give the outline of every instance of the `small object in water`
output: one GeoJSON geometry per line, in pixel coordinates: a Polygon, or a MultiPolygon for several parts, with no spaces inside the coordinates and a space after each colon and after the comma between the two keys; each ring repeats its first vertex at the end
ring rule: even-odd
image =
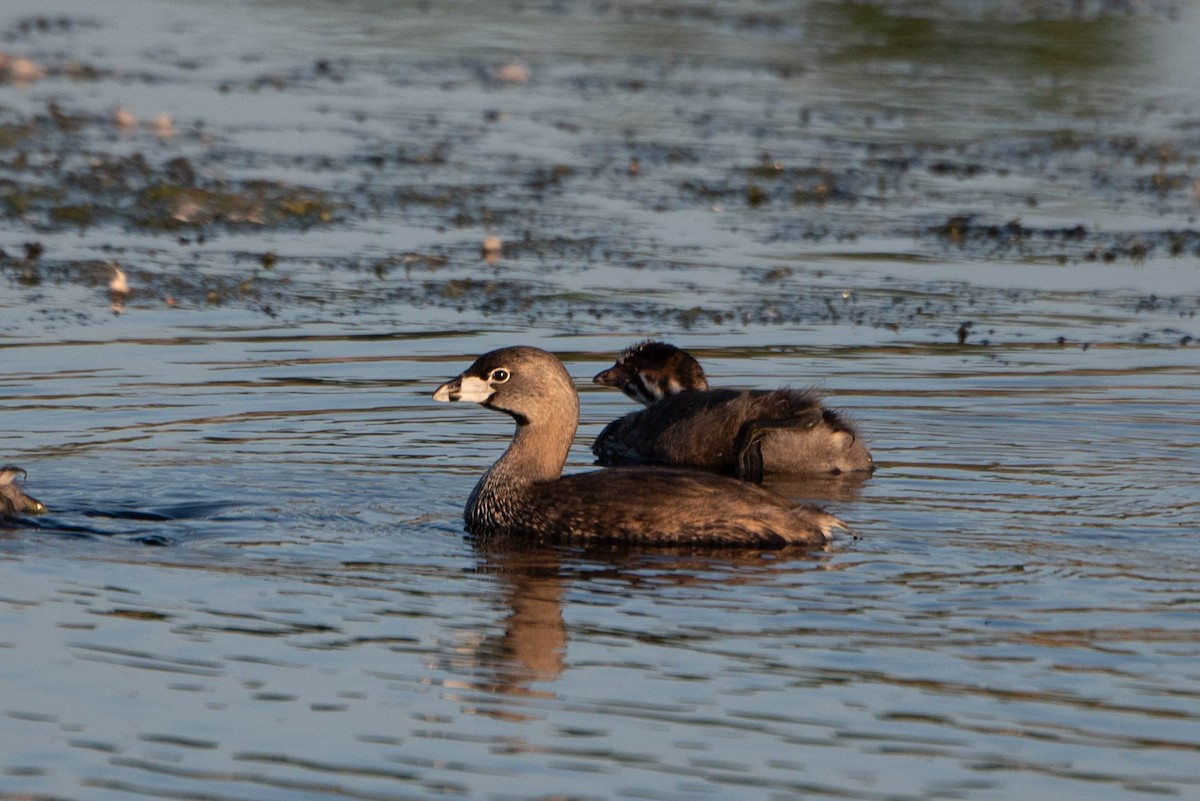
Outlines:
{"type": "Polygon", "coordinates": [[[765,472],[798,475],[874,471],[873,458],[854,430],[837,412],[824,408],[818,395],[810,391],[785,389],[767,390],[710,389],[702,367],[690,354],[670,344],[646,340],[623,351],[614,366],[594,376],[593,383],[613,387],[648,407],[611,422],[596,439],[592,449],[600,464],[648,464],[683,465],[715,469],[749,481],[761,481],[765,472]]]}
{"type": "Polygon", "coordinates": [[[495,69],[494,76],[496,80],[503,83],[516,84],[520,84],[527,83],[530,78],[530,71],[527,65],[514,62],[501,65],[495,69]]]}
{"type": "Polygon", "coordinates": [[[114,313],[119,315],[124,311],[126,299],[130,291],[127,276],[123,269],[114,261],[108,264],[113,273],[109,284],[110,306],[114,313]]]}
{"type": "Polygon", "coordinates": [[[46,70],[29,58],[18,56],[11,56],[0,52],[0,81],[8,80],[16,84],[28,84],[46,77],[46,70]]]}
{"type": "Polygon", "coordinates": [[[25,494],[16,482],[17,476],[25,477],[26,471],[16,466],[8,465],[0,468],[0,519],[15,517],[26,514],[38,514],[45,513],[47,509],[44,504],[32,497],[25,494]]]}
{"type": "Polygon", "coordinates": [[[160,138],[165,139],[173,137],[176,132],[172,116],[168,113],[164,112],[157,115],[151,121],[150,126],[155,135],[160,138]]]}
{"type": "Polygon", "coordinates": [[[495,262],[500,256],[502,249],[502,239],[497,235],[493,234],[489,234],[484,237],[481,246],[481,255],[487,262],[495,262]]]}
{"type": "Polygon", "coordinates": [[[117,128],[123,131],[129,131],[135,128],[138,124],[138,119],[131,111],[123,106],[118,106],[114,109],[113,116],[113,121],[117,128]]]}
{"type": "Polygon", "coordinates": [[[129,293],[129,287],[127,275],[119,265],[115,262],[110,262],[109,266],[113,273],[109,286],[110,292],[115,294],[126,295],[129,293]]]}
{"type": "Polygon", "coordinates": [[[760,487],[708,472],[658,467],[624,467],[563,476],[562,472],[578,425],[580,401],[571,378],[558,358],[544,350],[528,347],[509,347],[484,354],[459,376],[439,386],[432,398],[442,402],[471,401],[512,416],[517,428],[508,449],[485,473],[470,495],[463,514],[467,530],[481,542],[598,543],[633,545],[779,548],[791,545],[822,545],[831,541],[835,530],[850,531],[839,519],[817,507],[794,503],[760,487]]]}

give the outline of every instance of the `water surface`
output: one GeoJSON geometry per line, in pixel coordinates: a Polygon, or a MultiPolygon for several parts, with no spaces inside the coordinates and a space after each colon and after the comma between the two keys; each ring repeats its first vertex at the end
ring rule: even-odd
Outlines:
{"type": "Polygon", "coordinates": [[[1193,797],[1200,789],[1200,559],[1197,555],[1200,239],[1197,232],[1196,17],[1188,6],[1018,3],[401,4],[91,2],[87,7],[17,0],[0,12],[0,52],[36,60],[44,76],[0,83],[0,402],[5,462],[21,465],[51,513],[0,527],[0,799],[795,798],[936,799],[1193,797]],[[862,429],[881,469],[866,482],[776,482],[779,492],[827,504],[863,535],[816,553],[488,553],[462,537],[460,509],[476,479],[506,445],[512,422],[484,409],[433,404],[429,393],[488,348],[524,342],[559,352],[582,391],[583,419],[568,470],[587,469],[591,437],[632,403],[587,381],[627,344],[652,335],[690,348],[717,385],[818,387],[862,429]],[[133,290],[116,304],[107,289],[116,262],[133,290]],[[146,124],[164,112],[173,118],[168,136],[146,124]]]}

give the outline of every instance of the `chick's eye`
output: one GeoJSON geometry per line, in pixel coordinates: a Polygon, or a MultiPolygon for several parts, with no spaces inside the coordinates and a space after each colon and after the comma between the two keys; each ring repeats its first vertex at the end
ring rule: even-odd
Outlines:
{"type": "Polygon", "coordinates": [[[497,383],[501,383],[506,382],[510,376],[510,372],[502,368],[494,370],[491,374],[491,380],[497,383]]]}

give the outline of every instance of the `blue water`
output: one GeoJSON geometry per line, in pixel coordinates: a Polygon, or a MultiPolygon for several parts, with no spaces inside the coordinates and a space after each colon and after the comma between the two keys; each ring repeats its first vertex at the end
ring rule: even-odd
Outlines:
{"type": "Polygon", "coordinates": [[[336,209],[327,224],[215,223],[168,232],[146,230],[119,215],[84,226],[55,224],[46,206],[7,212],[0,240],[0,458],[28,470],[27,487],[51,512],[0,526],[0,799],[434,799],[656,798],[1061,799],[1191,798],[1200,793],[1200,560],[1197,537],[1200,270],[1186,232],[1194,227],[1195,88],[1187,82],[1193,16],[1150,5],[1129,17],[1103,4],[1082,6],[1082,18],[1038,23],[1018,4],[879,9],[828,3],[780,4],[523,6],[263,3],[184,6],[147,0],[54,6],[20,0],[0,11],[0,51],[36,59],[48,74],[27,84],[0,83],[4,124],[43,125],[50,101],[83,121],[0,150],[5,188],[92,191],[69,173],[137,152],[152,166],[187,157],[206,187],[275,180],[325,191],[336,209]],[[462,536],[461,507],[476,479],[506,446],[512,421],[483,409],[431,403],[430,392],[487,349],[522,342],[559,352],[582,392],[582,422],[567,470],[588,468],[590,439],[632,402],[588,382],[625,345],[655,335],[691,349],[717,386],[816,386],[865,433],[880,470],[862,484],[776,483],[778,491],[824,503],[863,535],[814,554],[482,553],[462,536]],[[176,134],[116,130],[109,116],[119,104],[144,120],[170,112],[176,134]],[[129,272],[132,291],[118,315],[109,305],[110,260],[129,272]],[[1065,34],[1089,56],[1077,63],[1042,46],[1065,34]],[[969,56],[983,46],[1011,56],[989,73],[969,56]],[[513,62],[529,67],[528,81],[501,82],[494,71],[513,62]],[[974,215],[963,237],[937,232],[955,214],[974,215]],[[489,232],[505,243],[493,262],[479,248],[489,232]],[[1024,230],[986,231],[1019,217],[1024,230]]]}

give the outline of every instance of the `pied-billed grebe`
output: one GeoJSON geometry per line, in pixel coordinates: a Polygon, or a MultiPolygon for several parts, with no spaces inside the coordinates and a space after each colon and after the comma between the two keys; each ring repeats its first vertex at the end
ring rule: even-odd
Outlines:
{"type": "Polygon", "coordinates": [[[835,411],[824,408],[819,397],[811,391],[785,389],[767,390],[710,389],[701,365],[687,352],[663,342],[645,341],[623,351],[614,366],[594,376],[595,383],[616,388],[648,407],[611,422],[594,441],[593,452],[601,464],[650,464],[685,465],[719,470],[749,481],[761,482],[764,473],[801,474],[835,474],[874,470],[872,457],[851,426],[835,411]]]}
{"type": "Polygon", "coordinates": [[[16,482],[18,476],[24,477],[26,473],[23,469],[11,465],[0,467],[0,518],[14,517],[26,514],[38,514],[46,512],[46,507],[39,501],[25,494],[16,482]]]}
{"type": "Polygon", "coordinates": [[[762,488],[710,473],[670,468],[632,467],[561,476],[579,421],[579,399],[571,378],[557,356],[532,347],[509,347],[484,354],[456,378],[441,385],[432,396],[437,401],[471,401],[512,416],[517,426],[511,445],[480,480],[469,497],[464,513],[467,530],[481,541],[598,543],[602,542],[646,545],[782,547],[791,544],[823,544],[831,540],[835,529],[850,530],[836,517],[812,506],[793,503],[762,488]]]}

